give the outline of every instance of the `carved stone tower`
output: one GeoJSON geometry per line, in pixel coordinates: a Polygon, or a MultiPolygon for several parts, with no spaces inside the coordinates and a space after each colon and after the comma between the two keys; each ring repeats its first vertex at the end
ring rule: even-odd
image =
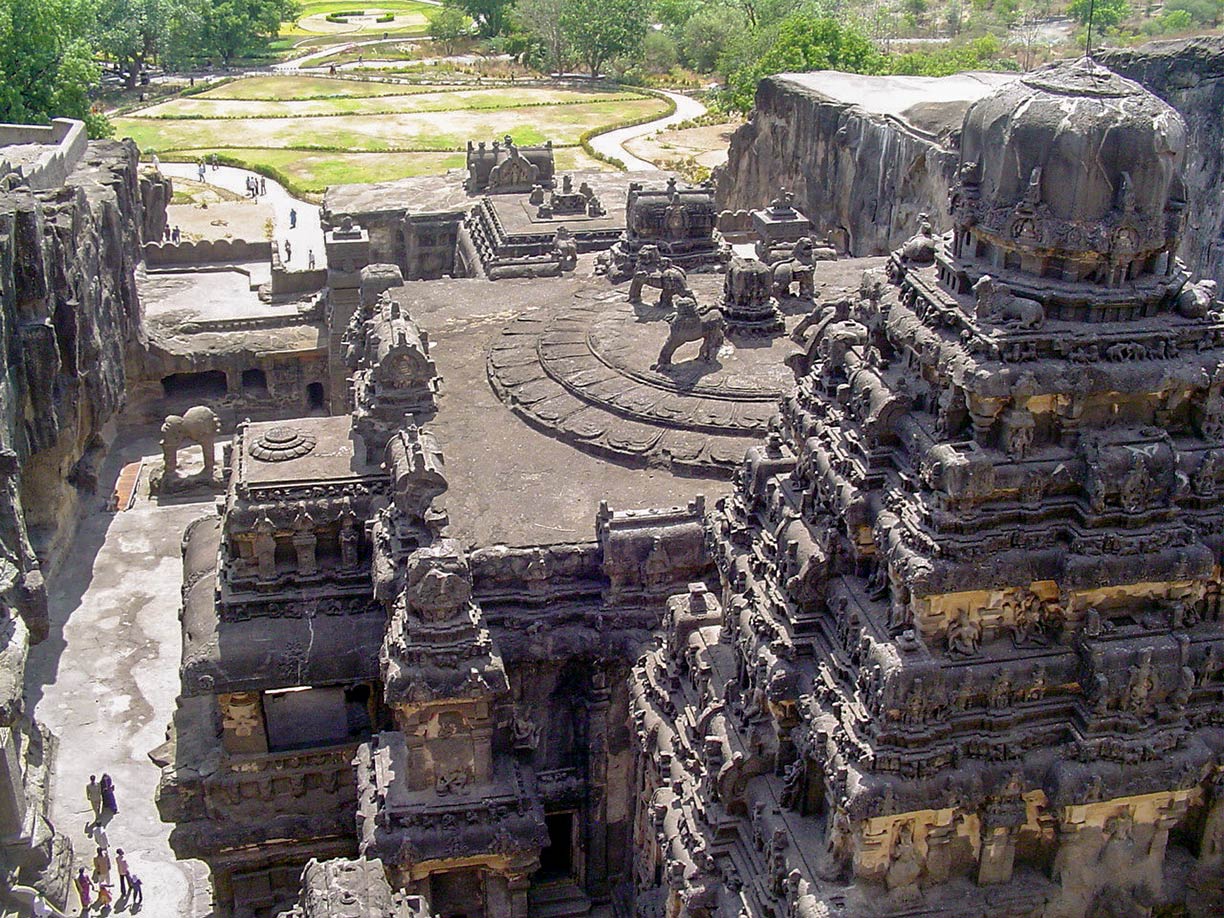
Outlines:
{"type": "Polygon", "coordinates": [[[866,275],[858,302],[816,324],[808,368],[782,406],[782,435],[748,452],[735,493],[712,514],[710,535],[722,577],[722,611],[681,624],[635,670],[635,722],[640,750],[637,878],[644,908],[652,902],[668,914],[909,915],[1150,915],[1152,907],[1186,903],[1199,914],[1218,914],[1224,806],[1216,797],[1224,745],[1220,705],[1224,634],[1220,624],[1224,322],[1206,287],[1191,287],[1175,258],[1182,206],[1178,169],[1186,131],[1177,113],[1140,87],[1086,60],[1043,67],[972,105],[964,120],[961,169],[951,202],[955,228],[923,264],[894,255],[886,273],[866,275]]]}

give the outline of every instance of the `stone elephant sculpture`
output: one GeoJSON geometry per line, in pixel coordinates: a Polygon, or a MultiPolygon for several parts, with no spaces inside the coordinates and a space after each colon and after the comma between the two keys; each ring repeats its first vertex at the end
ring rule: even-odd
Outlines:
{"type": "Polygon", "coordinates": [[[220,431],[220,422],[213,410],[206,406],[194,406],[182,415],[168,415],[161,426],[161,442],[166,476],[172,475],[178,469],[178,451],[185,441],[198,443],[202,448],[204,462],[203,477],[211,478],[214,470],[216,437],[220,431]]]}

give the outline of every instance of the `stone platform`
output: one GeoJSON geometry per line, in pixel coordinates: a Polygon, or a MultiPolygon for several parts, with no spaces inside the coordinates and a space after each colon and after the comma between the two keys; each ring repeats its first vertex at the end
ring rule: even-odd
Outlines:
{"type": "MultiPolygon", "coordinates": [[[[741,463],[746,449],[765,434],[781,397],[793,386],[793,374],[783,361],[799,347],[787,335],[812,308],[795,298],[781,303],[787,330],[771,336],[748,336],[730,332],[712,364],[697,359],[699,341],[681,346],[667,369],[653,367],[668,332],[667,311],[653,304],[658,294],[649,290],[646,304],[630,304],[626,285],[593,280],[543,310],[517,318],[504,328],[489,350],[488,375],[495,392],[513,411],[534,427],[580,449],[632,465],[668,468],[678,474],[725,478],[741,463]]],[[[822,301],[857,287],[863,270],[879,263],[877,258],[820,264],[816,282],[822,301]]],[[[690,282],[703,308],[718,302],[723,278],[719,275],[691,275],[690,282]]]]}

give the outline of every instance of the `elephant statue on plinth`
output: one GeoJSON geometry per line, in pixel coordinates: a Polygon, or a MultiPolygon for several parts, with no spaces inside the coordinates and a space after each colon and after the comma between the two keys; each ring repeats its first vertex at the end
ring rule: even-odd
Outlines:
{"type": "Polygon", "coordinates": [[[161,428],[161,440],[166,478],[174,475],[178,468],[178,451],[186,440],[200,445],[203,453],[204,466],[201,476],[211,480],[215,463],[215,443],[220,430],[220,422],[213,410],[206,406],[194,406],[182,415],[171,415],[166,418],[161,428]]]}

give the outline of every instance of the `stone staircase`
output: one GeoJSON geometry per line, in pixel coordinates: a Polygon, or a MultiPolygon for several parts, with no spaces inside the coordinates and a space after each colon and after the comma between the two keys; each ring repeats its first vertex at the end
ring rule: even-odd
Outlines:
{"type": "Polygon", "coordinates": [[[592,907],[591,901],[580,887],[570,880],[564,880],[533,886],[528,893],[530,918],[574,918],[590,915],[592,907]]]}

